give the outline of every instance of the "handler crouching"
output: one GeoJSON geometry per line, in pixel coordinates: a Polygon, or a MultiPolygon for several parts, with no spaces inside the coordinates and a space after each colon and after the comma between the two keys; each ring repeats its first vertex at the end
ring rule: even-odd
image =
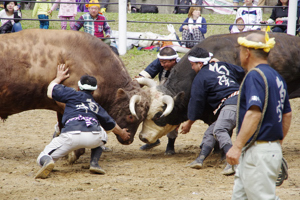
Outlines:
{"type": "Polygon", "coordinates": [[[65,65],[58,65],[56,78],[49,84],[47,93],[48,97],[55,100],[66,104],[62,120],[63,127],[60,135],[52,140],[39,155],[36,162],[42,167],[35,176],[35,178],[46,178],[54,167],[54,161],[56,161],[70,152],[77,149],[84,148],[91,148],[90,172],[100,174],[105,174],[105,171],[99,166],[98,162],[103,151],[101,146],[105,144],[107,139],[106,132],[102,129],[110,130],[121,137],[124,140],[128,140],[130,136],[126,129],[121,129],[102,107],[94,100],[92,95],[97,88],[97,81],[94,77],[87,75],[82,76],[78,84],[78,91],[60,84],[63,81],[69,78],[68,69],[65,69],[65,65]]]}

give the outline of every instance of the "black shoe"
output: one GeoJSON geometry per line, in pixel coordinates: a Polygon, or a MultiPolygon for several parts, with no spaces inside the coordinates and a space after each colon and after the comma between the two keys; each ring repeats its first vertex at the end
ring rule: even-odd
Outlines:
{"type": "Polygon", "coordinates": [[[154,143],[150,144],[146,144],[140,147],[140,150],[148,150],[160,145],[160,140],[159,139],[154,143]]]}

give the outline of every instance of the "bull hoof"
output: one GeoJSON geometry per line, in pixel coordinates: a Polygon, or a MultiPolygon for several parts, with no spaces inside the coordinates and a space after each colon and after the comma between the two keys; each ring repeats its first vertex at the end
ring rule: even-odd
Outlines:
{"type": "Polygon", "coordinates": [[[149,150],[155,147],[160,145],[160,140],[159,139],[154,143],[150,144],[146,144],[140,147],[140,150],[149,150]]]}
{"type": "Polygon", "coordinates": [[[74,151],[72,151],[72,152],[68,154],[68,162],[70,165],[74,164],[77,159],[78,161],[78,159],[74,151]]]}
{"type": "Polygon", "coordinates": [[[164,155],[171,156],[169,155],[174,155],[175,154],[175,150],[166,150],[164,154],[164,155]]]}

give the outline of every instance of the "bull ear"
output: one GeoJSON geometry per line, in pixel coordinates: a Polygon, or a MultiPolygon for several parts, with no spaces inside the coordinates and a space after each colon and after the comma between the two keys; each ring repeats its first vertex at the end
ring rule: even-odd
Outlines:
{"type": "Polygon", "coordinates": [[[118,99],[129,98],[127,93],[121,88],[120,87],[117,91],[116,95],[116,99],[118,99]]]}
{"type": "Polygon", "coordinates": [[[175,105],[182,104],[184,101],[185,93],[186,92],[182,91],[180,92],[174,97],[174,101],[175,105]]]}

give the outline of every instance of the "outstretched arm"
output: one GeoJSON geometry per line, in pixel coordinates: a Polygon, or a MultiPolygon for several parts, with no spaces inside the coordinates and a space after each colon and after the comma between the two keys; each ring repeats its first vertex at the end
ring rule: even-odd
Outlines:
{"type": "Polygon", "coordinates": [[[70,76],[68,72],[69,69],[67,69],[69,68],[65,69],[65,64],[62,64],[58,65],[57,69],[57,73],[56,77],[52,82],[59,84],[63,81],[67,79],[70,76]]]}
{"type": "Polygon", "coordinates": [[[52,99],[52,92],[55,85],[59,84],[63,81],[67,79],[70,76],[68,72],[69,68],[65,69],[65,64],[61,64],[59,65],[58,65],[57,69],[57,73],[56,78],[52,81],[51,82],[48,87],[47,94],[48,97],[52,99]]]}
{"type": "Polygon", "coordinates": [[[117,135],[118,135],[125,141],[130,139],[130,133],[126,131],[128,130],[124,128],[125,129],[121,129],[117,123],[115,127],[112,131],[112,132],[116,134],[117,135]]]}

